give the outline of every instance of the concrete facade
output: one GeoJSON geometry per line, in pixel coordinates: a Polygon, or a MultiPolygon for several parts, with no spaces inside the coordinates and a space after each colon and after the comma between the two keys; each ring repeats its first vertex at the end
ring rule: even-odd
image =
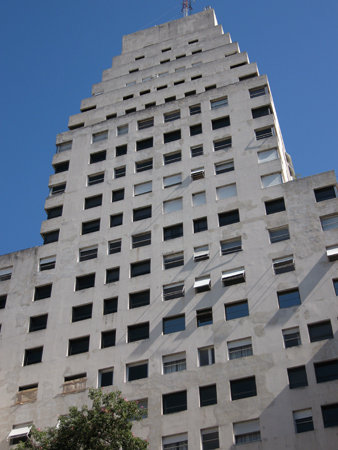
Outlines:
{"type": "Polygon", "coordinates": [[[66,414],[70,405],[83,405],[87,400],[87,388],[101,386],[103,373],[113,373],[113,381],[104,388],[121,390],[126,397],[148,405],[148,417],[134,427],[137,434],[149,440],[150,450],[234,448],[247,441],[247,449],[317,449],[336,450],[338,433],[337,253],[338,243],[338,215],[337,182],[333,171],[295,180],[290,156],[286,154],[267,78],[217,23],[213,9],[201,13],[123,37],[122,54],[113,58],[112,68],[103,72],[102,82],[93,86],[93,96],[81,102],[81,113],[69,118],[69,131],[57,135],[57,150],[52,163],[56,173],[49,180],[51,192],[44,206],[49,218],[41,224],[41,234],[46,244],[0,257],[0,450],[13,448],[7,438],[12,429],[32,422],[41,428],[56,425],[58,414],[66,414]]]}

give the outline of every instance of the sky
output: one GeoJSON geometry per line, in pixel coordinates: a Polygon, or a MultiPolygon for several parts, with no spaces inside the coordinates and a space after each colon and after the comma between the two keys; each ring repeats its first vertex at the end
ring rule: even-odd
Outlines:
{"type": "MultiPolygon", "coordinates": [[[[1,150],[0,171],[1,211],[0,230],[0,255],[43,244],[40,234],[41,221],[45,220],[44,204],[48,193],[48,180],[53,171],[51,164],[55,149],[56,135],[68,130],[68,116],[79,113],[81,99],[90,97],[92,85],[101,81],[103,71],[111,67],[112,57],[121,53],[122,36],[181,17],[182,0],[2,0],[0,7],[1,104],[0,113],[1,150]]],[[[192,13],[197,13],[207,6],[214,7],[219,24],[223,25],[224,32],[230,32],[233,42],[238,41],[241,51],[247,51],[251,62],[257,62],[260,74],[267,73],[287,152],[292,156],[295,172],[302,177],[331,170],[338,172],[337,136],[338,102],[337,74],[338,70],[338,6],[336,0],[256,0],[195,0],[192,13]]]]}

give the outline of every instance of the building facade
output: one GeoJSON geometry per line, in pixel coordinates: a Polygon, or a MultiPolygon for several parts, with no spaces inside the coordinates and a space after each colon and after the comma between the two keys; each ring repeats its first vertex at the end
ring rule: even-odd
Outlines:
{"type": "Polygon", "coordinates": [[[57,150],[52,162],[55,173],[49,179],[50,194],[45,203],[47,218],[40,227],[44,245],[0,256],[0,378],[0,450],[7,450],[28,433],[31,422],[40,428],[56,425],[58,415],[66,414],[69,406],[86,404],[89,387],[121,390],[125,396],[148,408],[148,416],[134,428],[136,433],[150,442],[150,450],[234,449],[245,443],[248,449],[337,449],[338,427],[338,305],[338,215],[337,182],[333,171],[296,180],[290,156],[286,153],[266,75],[259,75],[258,68],[217,23],[213,9],[200,13],[123,37],[122,54],[113,58],[113,67],[103,72],[102,82],[93,86],[92,97],[81,102],[81,113],[69,118],[69,131],[57,135],[57,150]]]}

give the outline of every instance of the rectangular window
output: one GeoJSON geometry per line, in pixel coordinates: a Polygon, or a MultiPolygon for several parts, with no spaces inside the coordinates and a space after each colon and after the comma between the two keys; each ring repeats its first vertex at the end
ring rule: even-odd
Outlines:
{"type": "Polygon", "coordinates": [[[198,206],[206,203],[206,194],[204,190],[203,192],[199,192],[194,194],[192,194],[192,202],[193,206],[198,206]]]}
{"type": "Polygon", "coordinates": [[[148,108],[153,108],[151,107],[156,106],[156,102],[152,102],[145,104],[145,106],[146,110],[148,108]]]}
{"type": "Polygon", "coordinates": [[[338,360],[333,360],[331,361],[326,361],[314,364],[316,379],[317,383],[321,383],[336,380],[338,379],[338,360]]]}
{"type": "Polygon", "coordinates": [[[108,130],[105,131],[93,134],[92,137],[92,143],[95,143],[103,141],[108,139],[108,130]]]}
{"type": "Polygon", "coordinates": [[[184,287],[184,282],[179,282],[181,283],[177,283],[163,286],[163,297],[164,301],[171,300],[175,299],[176,298],[184,297],[185,292],[184,287]]]}
{"type": "Polygon", "coordinates": [[[165,188],[180,184],[182,183],[182,174],[175,174],[177,175],[173,175],[166,177],[163,178],[163,187],[165,188]]]}
{"type": "Polygon", "coordinates": [[[72,141],[68,141],[57,145],[57,153],[61,153],[72,149],[72,141]]]}
{"type": "Polygon", "coordinates": [[[43,346],[31,349],[26,349],[25,351],[24,362],[24,366],[30,365],[42,362],[43,346]]]}
{"type": "Polygon", "coordinates": [[[223,283],[224,286],[229,286],[245,282],[245,269],[243,268],[238,268],[238,269],[227,271],[222,271],[222,274],[221,279],[223,283]]]}
{"type": "MultiPolygon", "coordinates": [[[[205,90],[206,92],[211,90],[216,89],[217,85],[215,84],[205,87],[205,90]]],[[[202,51],[203,50],[199,50],[199,51],[196,52],[198,53],[202,51]]],[[[194,51],[193,54],[195,53],[194,51]]]]}
{"type": "Polygon", "coordinates": [[[113,254],[121,252],[121,239],[116,239],[118,240],[110,241],[108,244],[108,255],[113,254]]]}
{"type": "Polygon", "coordinates": [[[326,247],[326,253],[329,261],[333,262],[337,260],[338,260],[338,246],[336,245],[334,246],[332,246],[326,247]]]}
{"type": "Polygon", "coordinates": [[[130,293],[129,296],[129,309],[132,309],[148,305],[150,304],[150,289],[134,293],[130,293]]]}
{"type": "Polygon", "coordinates": [[[127,381],[130,382],[136,380],[143,379],[148,377],[148,362],[141,362],[143,363],[129,364],[127,366],[127,381]]]}
{"type": "Polygon", "coordinates": [[[211,450],[218,449],[220,448],[219,441],[219,435],[218,428],[213,428],[209,429],[201,430],[201,432],[202,450],[211,450]]]}
{"type": "Polygon", "coordinates": [[[178,59],[182,58],[186,56],[186,54],[184,54],[176,56],[176,59],[178,59]]]}
{"type": "Polygon", "coordinates": [[[106,150],[102,151],[90,154],[90,164],[92,164],[100,162],[106,160],[106,150]]]}
{"type": "Polygon", "coordinates": [[[84,305],[82,305],[75,307],[72,308],[72,322],[76,322],[85,320],[93,318],[92,317],[92,303],[84,305]]]}
{"type": "Polygon", "coordinates": [[[185,316],[186,315],[182,314],[181,315],[165,318],[163,320],[163,333],[164,335],[173,333],[186,330],[185,329],[185,316]]]}
{"type": "Polygon", "coordinates": [[[259,441],[261,440],[259,420],[257,419],[248,421],[235,423],[233,425],[233,429],[235,441],[235,444],[242,444],[259,441]]]}
{"type": "Polygon", "coordinates": [[[53,166],[55,171],[55,174],[62,173],[66,171],[68,171],[69,167],[69,161],[66,161],[58,164],[54,164],[53,166]]]}
{"type": "Polygon", "coordinates": [[[225,308],[226,320],[231,320],[243,317],[249,316],[249,311],[248,304],[247,300],[243,300],[245,301],[236,302],[228,304],[225,304],[225,308]]]}
{"type": "Polygon", "coordinates": [[[94,287],[95,285],[95,273],[91,274],[90,274],[82,276],[76,277],[76,291],[82,290],[94,287]]]}
{"type": "Polygon", "coordinates": [[[181,392],[177,392],[163,395],[163,413],[164,415],[178,412],[187,410],[187,391],[179,391],[181,392]]]}
{"type": "Polygon", "coordinates": [[[16,396],[16,400],[15,404],[23,404],[31,402],[37,400],[38,386],[38,384],[31,384],[33,385],[22,386],[18,388],[18,391],[16,396]]]}
{"type": "Polygon", "coordinates": [[[152,205],[141,208],[135,209],[133,211],[133,222],[140,221],[151,217],[152,215],[152,205]]]}
{"type": "Polygon", "coordinates": [[[109,369],[100,370],[99,372],[98,379],[98,387],[102,387],[112,386],[113,384],[113,368],[109,368],[109,369]]]}
{"type": "Polygon", "coordinates": [[[234,170],[234,164],[233,160],[225,162],[215,164],[215,174],[218,175],[222,174],[223,173],[229,172],[234,170]]]}
{"type": "Polygon", "coordinates": [[[217,404],[217,393],[216,384],[208,386],[200,387],[199,386],[200,402],[200,407],[202,407],[217,404]]]}
{"type": "Polygon", "coordinates": [[[180,130],[176,130],[166,133],[165,132],[163,136],[164,142],[164,143],[168,143],[176,141],[181,139],[181,130],[179,129],[180,130]]]}
{"type": "Polygon", "coordinates": [[[267,106],[263,106],[253,109],[252,110],[252,115],[253,119],[259,118],[264,116],[272,114],[272,110],[270,105],[265,105],[267,106]]]}
{"type": "Polygon", "coordinates": [[[106,331],[101,333],[101,349],[110,347],[115,346],[116,338],[116,330],[109,330],[111,331],[106,331]]]}
{"type": "Polygon", "coordinates": [[[134,196],[136,196],[152,192],[152,181],[149,181],[147,182],[135,185],[134,186],[134,196]]]}
{"type": "Polygon", "coordinates": [[[227,97],[222,97],[224,98],[221,98],[213,100],[210,101],[211,109],[212,110],[217,109],[221,107],[227,106],[228,105],[228,101],[227,97]]]}
{"type": "Polygon", "coordinates": [[[136,142],[136,151],[141,151],[150,148],[154,147],[153,146],[153,137],[152,137],[139,141],[136,142]]]}
{"type": "Polygon", "coordinates": [[[189,111],[191,116],[194,115],[201,113],[201,104],[197,104],[195,105],[189,106],[189,111]]]}
{"type": "Polygon", "coordinates": [[[205,171],[204,167],[201,167],[191,170],[191,177],[194,181],[195,180],[201,179],[205,177],[205,171]]]}
{"type": "Polygon", "coordinates": [[[234,341],[228,342],[228,348],[229,360],[237,359],[250,356],[253,355],[252,345],[252,341],[250,336],[249,338],[242,339],[234,341]]]}
{"type": "Polygon", "coordinates": [[[175,239],[180,237],[183,236],[183,223],[179,224],[178,224],[163,228],[163,237],[164,241],[175,239]]]}
{"type": "Polygon", "coordinates": [[[126,154],[127,154],[127,144],[123,144],[125,145],[118,146],[116,147],[115,152],[115,156],[117,157],[122,156],[126,154]]]}
{"type": "Polygon", "coordinates": [[[217,141],[214,141],[213,143],[214,147],[214,151],[225,150],[227,150],[231,148],[232,144],[232,138],[230,137],[217,141]]]}
{"type": "Polygon", "coordinates": [[[336,296],[338,296],[338,280],[333,280],[333,283],[336,296]]]}
{"type": "Polygon", "coordinates": [[[219,222],[219,226],[226,226],[234,223],[238,223],[240,221],[239,212],[238,210],[233,210],[228,212],[220,213],[218,214],[219,222]]]}
{"type": "Polygon", "coordinates": [[[296,346],[300,346],[301,344],[301,339],[300,334],[299,327],[293,327],[293,328],[282,330],[284,345],[285,348],[290,348],[296,346]]]}
{"type": "Polygon", "coordinates": [[[118,299],[119,298],[116,297],[112,298],[104,299],[103,306],[103,315],[107,315],[109,314],[116,313],[117,312],[118,304],[118,299]]]}
{"type": "Polygon", "coordinates": [[[274,149],[258,152],[258,160],[259,164],[269,162],[275,160],[279,158],[279,156],[277,148],[274,148],[274,149]]]}
{"type": "MultiPolygon", "coordinates": [[[[57,242],[59,238],[59,230],[56,230],[49,232],[42,235],[43,239],[43,245],[46,245],[52,243],[57,242]]],[[[0,274],[0,282],[1,280],[1,272],[0,274]]]]}
{"type": "Polygon", "coordinates": [[[193,227],[194,233],[198,233],[200,232],[207,231],[208,230],[207,217],[203,217],[203,218],[194,219],[193,222],[193,227]]]}
{"type": "Polygon", "coordinates": [[[276,275],[289,272],[295,270],[295,263],[293,255],[288,257],[275,259],[272,261],[272,265],[274,270],[275,275],[276,275]]]}
{"type": "Polygon", "coordinates": [[[263,87],[258,87],[250,89],[249,88],[249,92],[250,98],[255,98],[261,96],[262,96],[268,93],[268,91],[267,86],[261,86],[263,87]]]}
{"type": "Polygon", "coordinates": [[[209,259],[209,244],[201,246],[195,247],[194,248],[194,260],[195,262],[203,260],[209,259]]]}
{"type": "Polygon", "coordinates": [[[173,355],[171,355],[163,356],[163,374],[167,374],[186,370],[186,354],[187,353],[183,352],[181,353],[177,353],[173,355]]]}
{"type": "Polygon", "coordinates": [[[198,75],[196,75],[191,77],[191,81],[195,81],[194,80],[202,78],[202,75],[200,74],[198,75]]]}
{"type": "Polygon", "coordinates": [[[138,130],[140,130],[148,128],[154,126],[154,117],[149,117],[151,118],[145,118],[147,119],[140,120],[137,122],[138,126],[138,130]]]}
{"type": "Polygon", "coordinates": [[[290,389],[294,389],[296,388],[308,386],[308,382],[307,377],[306,370],[305,366],[298,366],[300,367],[290,368],[287,369],[289,381],[289,385],[290,389]]]}
{"type": "Polygon", "coordinates": [[[86,389],[86,383],[87,379],[86,377],[86,373],[82,373],[77,375],[69,376],[64,378],[63,389],[63,394],[66,394],[74,392],[78,392],[86,389]]]}
{"type": "Polygon", "coordinates": [[[149,322],[128,326],[128,343],[150,338],[149,337],[149,322]]]}
{"type": "Polygon", "coordinates": [[[203,145],[197,145],[199,146],[192,147],[190,148],[191,152],[191,157],[195,157],[203,155],[203,145]]]}
{"type": "Polygon", "coordinates": [[[120,272],[120,268],[118,267],[114,267],[116,268],[107,269],[106,272],[106,284],[113,283],[119,281],[120,272]]]}
{"type": "Polygon", "coordinates": [[[96,184],[103,183],[104,181],[104,172],[101,173],[92,175],[88,175],[87,184],[89,186],[91,186],[96,184]]]}
{"type": "Polygon", "coordinates": [[[178,253],[166,255],[163,256],[163,265],[165,270],[184,265],[184,255],[183,251],[178,253]]]}
{"type": "Polygon", "coordinates": [[[123,135],[128,134],[128,125],[121,125],[123,126],[118,126],[117,129],[117,136],[119,136],[123,135]]]}
{"type": "Polygon", "coordinates": [[[301,433],[314,430],[312,414],[312,412],[311,408],[299,411],[294,411],[293,414],[294,421],[296,433],[301,433]]]}
{"type": "Polygon", "coordinates": [[[12,275],[12,273],[13,267],[7,267],[9,268],[0,269],[0,282],[6,281],[11,279],[12,275]]]}
{"type": "Polygon", "coordinates": [[[212,130],[215,130],[229,126],[230,126],[230,120],[229,116],[224,117],[215,119],[212,120],[212,130]]]}
{"type": "Polygon", "coordinates": [[[266,201],[265,204],[266,214],[268,215],[277,213],[283,211],[285,211],[285,205],[284,198],[281,198],[273,200],[269,201],[266,201]]]}
{"type": "Polygon", "coordinates": [[[328,339],[333,339],[333,333],[330,319],[325,321],[317,323],[309,324],[308,325],[309,334],[310,338],[310,342],[315,342],[328,339]]]}
{"type": "Polygon", "coordinates": [[[180,110],[175,110],[177,111],[167,112],[169,113],[164,113],[164,123],[169,122],[180,119],[181,115],[180,114],[180,110]]]}
{"type": "Polygon", "coordinates": [[[203,366],[215,364],[215,358],[214,347],[204,347],[206,348],[202,348],[198,349],[199,362],[199,366],[203,366]]]}
{"type": "Polygon", "coordinates": [[[293,289],[291,290],[286,291],[278,293],[277,292],[279,307],[281,309],[299,305],[301,304],[301,300],[300,296],[299,291],[298,289],[293,289]]]}
{"type": "Polygon", "coordinates": [[[136,173],[138,173],[149,170],[153,169],[153,159],[151,158],[149,159],[135,162],[135,169],[136,173]]]}
{"type": "Polygon", "coordinates": [[[162,438],[162,450],[188,450],[188,436],[186,432],[185,434],[175,435],[170,436],[162,438]]]}
{"type": "Polygon", "coordinates": [[[196,95],[196,90],[191,90],[193,91],[189,91],[185,93],[185,97],[187,97],[191,96],[196,95]]]}
{"type": "Polygon", "coordinates": [[[85,203],[84,208],[85,210],[100,206],[102,205],[102,194],[98,195],[93,197],[85,198],[85,203]]]}
{"type": "Polygon", "coordinates": [[[282,173],[278,172],[273,174],[262,176],[261,177],[261,183],[263,188],[265,188],[275,186],[283,183],[282,173]]]}
{"type": "Polygon", "coordinates": [[[180,151],[164,155],[164,165],[168,165],[173,163],[181,161],[181,151],[180,151]]]}
{"type": "Polygon", "coordinates": [[[56,207],[46,210],[47,216],[47,220],[52,220],[50,219],[56,218],[62,216],[63,207],[62,205],[57,207],[56,207]]]}
{"type": "Polygon", "coordinates": [[[198,310],[196,312],[197,327],[200,327],[213,324],[213,321],[212,308],[204,308],[206,309],[198,310]]]}
{"type": "Polygon", "coordinates": [[[323,231],[327,231],[333,229],[337,229],[338,227],[338,214],[334,215],[332,215],[328,217],[322,217],[320,218],[323,231]]]}
{"type": "Polygon", "coordinates": [[[110,114],[106,116],[106,120],[108,120],[113,119],[117,117],[117,114],[115,113],[111,113],[113,114],[110,114]]]}
{"type": "Polygon", "coordinates": [[[82,223],[82,235],[83,235],[95,232],[100,230],[100,219],[98,219],[91,221],[82,223]]]}
{"type": "Polygon", "coordinates": [[[89,343],[90,339],[89,336],[79,338],[75,339],[70,339],[69,342],[68,352],[68,356],[74,355],[87,352],[89,351],[89,343]]]}
{"type": "Polygon", "coordinates": [[[217,187],[216,190],[216,196],[217,200],[233,197],[237,195],[236,183],[225,186],[217,187]]]}
{"type": "Polygon", "coordinates": [[[190,126],[190,136],[194,136],[202,133],[202,124],[195,124],[197,125],[190,126]]]}
{"type": "Polygon", "coordinates": [[[334,186],[328,186],[330,187],[326,187],[317,189],[314,190],[316,201],[317,202],[319,202],[331,199],[336,198],[336,191],[334,186]]]}
{"type": "Polygon", "coordinates": [[[225,255],[237,252],[242,250],[242,244],[241,237],[237,238],[224,241],[221,242],[221,255],[225,255]]]}
{"type": "Polygon", "coordinates": [[[35,288],[34,299],[34,301],[42,300],[43,299],[49,298],[51,297],[52,289],[52,284],[46,284],[48,285],[40,286],[35,288]]]}
{"type": "Polygon", "coordinates": [[[230,380],[231,397],[232,401],[250,397],[257,396],[257,392],[256,385],[255,376],[250,376],[252,377],[249,377],[237,380],[230,380]]]}
{"type": "Polygon", "coordinates": [[[146,232],[144,233],[132,236],[132,248],[137,248],[149,245],[151,244],[151,232],[146,232]]]}
{"type": "Polygon", "coordinates": [[[45,329],[47,328],[47,327],[48,314],[40,315],[40,316],[30,317],[30,319],[29,332],[33,332],[45,329]]]}
{"type": "Polygon", "coordinates": [[[120,214],[111,215],[110,218],[110,227],[116,227],[122,225],[123,221],[123,213],[118,213],[120,214]]]}
{"type": "Polygon", "coordinates": [[[282,228],[267,230],[269,231],[270,243],[274,243],[289,239],[290,239],[289,231],[288,226],[283,226],[285,227],[280,227],[282,228]]]}
{"type": "Polygon", "coordinates": [[[144,260],[146,261],[134,262],[136,263],[131,263],[130,268],[130,275],[131,277],[135,277],[147,274],[149,274],[151,270],[151,261],[149,260],[144,260]]]}
{"type": "Polygon", "coordinates": [[[180,210],[182,210],[183,207],[182,202],[182,198],[178,198],[178,199],[171,200],[163,202],[163,213],[165,214],[174,212],[180,210]]]}
{"type": "Polygon", "coordinates": [[[272,126],[257,130],[255,130],[256,141],[257,140],[262,140],[273,136],[277,133],[275,133],[275,128],[272,126]]]}
{"type": "Polygon", "coordinates": [[[112,202],[116,202],[119,201],[124,200],[124,195],[125,193],[124,188],[118,190],[112,191],[112,202]]]}
{"type": "Polygon", "coordinates": [[[170,96],[172,97],[165,98],[165,103],[168,103],[176,100],[176,96],[170,96]]]}
{"type": "Polygon", "coordinates": [[[50,187],[50,194],[48,195],[52,196],[59,195],[64,193],[66,188],[66,183],[65,183],[50,187]]]}
{"type": "Polygon", "coordinates": [[[194,289],[196,289],[196,293],[199,293],[207,291],[211,289],[211,280],[210,275],[204,275],[204,276],[196,278],[195,279],[194,285],[194,289]]]}
{"type": "Polygon", "coordinates": [[[334,404],[321,406],[323,419],[324,427],[324,428],[335,427],[333,426],[338,426],[338,403],[334,404]]]}
{"type": "Polygon", "coordinates": [[[162,90],[167,88],[167,85],[164,85],[160,86],[156,88],[158,90],[156,91],[162,90]]]}
{"type": "Polygon", "coordinates": [[[1,295],[0,298],[0,309],[4,309],[5,308],[7,299],[7,295],[1,295]]]}
{"type": "MultiPolygon", "coordinates": [[[[128,94],[130,95],[123,96],[123,101],[125,101],[133,98],[135,96],[132,94],[128,94]]],[[[137,68],[136,70],[134,69],[131,71],[128,72],[131,73],[139,70],[137,68]]]]}

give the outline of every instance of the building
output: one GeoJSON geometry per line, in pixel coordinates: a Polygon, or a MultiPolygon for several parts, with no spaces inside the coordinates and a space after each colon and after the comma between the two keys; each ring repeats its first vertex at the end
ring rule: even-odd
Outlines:
{"type": "Polygon", "coordinates": [[[40,427],[56,425],[58,414],[66,414],[69,406],[87,402],[87,388],[101,386],[122,391],[126,397],[148,407],[148,417],[134,427],[137,433],[150,441],[150,450],[236,448],[236,444],[248,443],[248,449],[337,449],[338,428],[338,318],[337,299],[338,215],[337,182],[333,171],[296,180],[290,157],[285,150],[268,81],[217,23],[213,10],[206,11],[123,37],[122,55],[114,57],[112,68],[104,71],[102,81],[93,86],[93,96],[81,102],[81,113],[69,118],[69,131],[59,134],[45,207],[47,218],[40,227],[44,245],[0,256],[1,385],[0,390],[0,450],[7,450],[29,432],[31,422],[40,427]]]}

